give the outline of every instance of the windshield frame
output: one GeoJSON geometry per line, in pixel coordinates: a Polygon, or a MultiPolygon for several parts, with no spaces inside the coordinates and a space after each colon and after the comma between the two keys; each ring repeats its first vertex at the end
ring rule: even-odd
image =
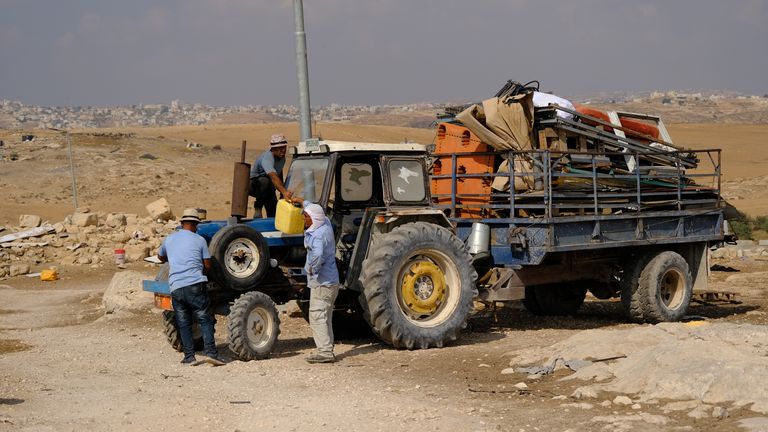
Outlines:
{"type": "MultiPolygon", "coordinates": [[[[327,160],[328,162],[322,185],[322,190],[319,195],[319,198],[314,202],[320,205],[325,209],[327,206],[329,196],[333,182],[333,174],[335,169],[336,159],[336,155],[334,154],[327,155],[319,154],[313,154],[309,155],[304,155],[294,156],[289,164],[286,176],[285,185],[286,189],[290,191],[291,170],[296,162],[310,160],[327,160]]],[[[305,199],[300,192],[297,192],[302,199],[305,199]]]]}

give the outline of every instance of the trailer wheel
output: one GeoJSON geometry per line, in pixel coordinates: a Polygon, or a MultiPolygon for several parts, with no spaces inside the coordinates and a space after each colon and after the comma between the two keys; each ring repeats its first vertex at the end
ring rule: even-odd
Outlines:
{"type": "Polygon", "coordinates": [[[572,315],[576,313],[583,303],[587,292],[586,287],[576,284],[566,284],[551,284],[526,287],[526,301],[528,297],[529,289],[534,293],[531,300],[536,303],[537,307],[532,309],[527,305],[532,313],[539,315],[550,316],[557,316],[572,315]]]}
{"type": "Polygon", "coordinates": [[[536,298],[536,286],[525,286],[525,297],[522,301],[525,308],[531,313],[535,315],[543,316],[544,312],[539,305],[536,298]]]}
{"type": "Polygon", "coordinates": [[[650,260],[650,256],[644,255],[645,256],[634,257],[632,261],[626,262],[623,267],[623,273],[619,283],[621,301],[625,314],[630,321],[639,323],[644,321],[643,310],[639,289],[639,281],[641,273],[650,260]]]}
{"type": "MultiPolygon", "coordinates": [[[[183,346],[175,316],[175,312],[167,310],[162,313],[163,318],[164,330],[167,340],[173,349],[179,352],[183,352],[183,346]]],[[[203,350],[204,342],[199,324],[195,321],[192,326],[193,341],[195,351],[203,350]]]]}
{"type": "Polygon", "coordinates": [[[658,254],[645,266],[640,275],[637,294],[643,313],[643,317],[646,322],[652,323],[678,321],[684,317],[687,311],[692,294],[692,279],[688,264],[682,256],[673,251],[666,251],[658,254]]]}
{"type": "Polygon", "coordinates": [[[225,286],[238,291],[244,291],[252,289],[263,279],[269,269],[269,249],[263,236],[256,230],[246,225],[239,224],[224,227],[215,234],[210,243],[209,247],[212,259],[213,279],[225,286]]]}
{"type": "Polygon", "coordinates": [[[471,258],[463,243],[445,228],[430,223],[416,222],[396,227],[390,232],[374,238],[369,255],[363,263],[360,281],[363,290],[360,299],[364,316],[376,335],[385,342],[395,347],[408,349],[438,347],[456,339],[461,329],[465,328],[467,319],[477,293],[475,285],[477,274],[471,264],[471,258]]]}
{"type": "Polygon", "coordinates": [[[228,317],[229,345],[231,351],[244,361],[266,358],[273,349],[280,331],[279,327],[280,323],[277,308],[271,298],[264,293],[253,291],[244,294],[237,298],[231,307],[228,317]]]}

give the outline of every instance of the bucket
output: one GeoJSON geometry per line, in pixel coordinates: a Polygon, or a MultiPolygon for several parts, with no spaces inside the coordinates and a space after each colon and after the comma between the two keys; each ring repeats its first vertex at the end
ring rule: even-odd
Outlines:
{"type": "Polygon", "coordinates": [[[470,235],[467,241],[469,252],[473,255],[483,252],[489,251],[490,243],[490,228],[487,224],[479,223],[473,223],[470,235]]]}
{"type": "Polygon", "coordinates": [[[124,265],[125,263],[125,250],[121,249],[116,249],[115,251],[114,249],[115,264],[118,265],[124,265]]]}

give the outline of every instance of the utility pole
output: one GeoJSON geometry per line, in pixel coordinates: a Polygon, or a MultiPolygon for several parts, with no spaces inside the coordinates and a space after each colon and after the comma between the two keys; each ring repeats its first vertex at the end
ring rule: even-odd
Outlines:
{"type": "Polygon", "coordinates": [[[312,137],[311,124],[311,117],[309,91],[306,39],[304,27],[303,4],[303,0],[293,0],[294,9],[295,31],[297,67],[297,74],[299,90],[299,108],[300,130],[300,139],[304,141],[312,137]]]}
{"type": "Polygon", "coordinates": [[[58,132],[65,138],[67,142],[68,152],[68,156],[70,168],[73,202],[75,211],[78,207],[77,186],[76,181],[75,169],[74,164],[72,146],[72,142],[71,137],[68,131],[54,128],[47,128],[51,130],[58,132]]]}

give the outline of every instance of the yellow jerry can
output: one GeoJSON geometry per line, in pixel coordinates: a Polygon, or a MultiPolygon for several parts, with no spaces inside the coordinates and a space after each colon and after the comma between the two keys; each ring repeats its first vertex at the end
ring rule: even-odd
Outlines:
{"type": "Polygon", "coordinates": [[[296,234],[304,232],[304,221],[301,208],[283,199],[279,199],[276,210],[275,225],[276,229],[286,234],[296,234]]]}

